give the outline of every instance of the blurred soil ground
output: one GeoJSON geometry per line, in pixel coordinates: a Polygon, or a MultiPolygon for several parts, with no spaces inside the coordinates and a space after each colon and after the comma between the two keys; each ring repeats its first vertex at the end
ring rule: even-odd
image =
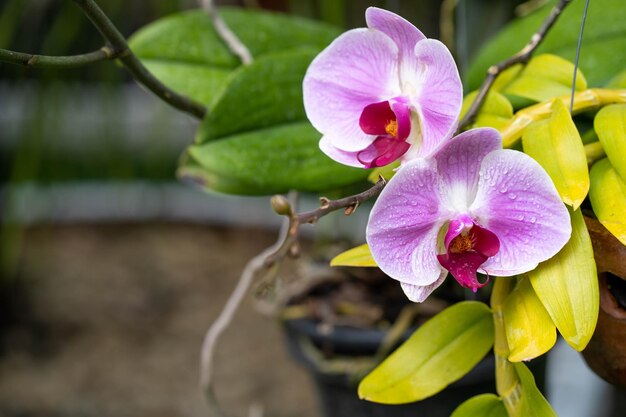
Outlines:
{"type": "MultiPolygon", "coordinates": [[[[4,282],[0,336],[0,417],[47,416],[88,417],[131,416],[206,416],[207,412],[197,385],[200,346],[207,327],[218,314],[234,285],[245,262],[275,240],[273,233],[255,230],[223,229],[205,226],[172,224],[148,224],[144,225],[59,226],[30,228],[25,232],[17,273],[22,293],[7,292],[8,283],[4,282]]],[[[248,407],[255,403],[263,405],[266,417],[312,417],[318,415],[313,387],[306,374],[288,358],[277,322],[256,312],[249,298],[220,343],[216,360],[217,395],[227,411],[236,416],[247,415],[248,407]]]]}

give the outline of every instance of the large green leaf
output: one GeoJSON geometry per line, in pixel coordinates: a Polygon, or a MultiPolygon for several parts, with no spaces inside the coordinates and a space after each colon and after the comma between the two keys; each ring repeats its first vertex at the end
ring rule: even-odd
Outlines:
{"type": "Polygon", "coordinates": [[[232,74],[231,81],[216,101],[212,110],[203,121],[196,137],[196,142],[200,143],[239,132],[268,127],[273,125],[307,119],[304,112],[302,93],[302,81],[309,64],[318,52],[317,50],[307,49],[303,50],[295,50],[263,56],[250,65],[241,67],[232,74]]]}
{"type": "Polygon", "coordinates": [[[200,145],[191,146],[181,164],[178,174],[182,179],[197,183],[210,190],[227,193],[249,195],[262,195],[286,192],[291,189],[316,192],[328,190],[352,184],[367,177],[368,170],[347,167],[334,162],[321,152],[317,145],[321,135],[307,122],[287,124],[226,137],[219,140],[200,145]]]}
{"type": "Polygon", "coordinates": [[[611,164],[624,182],[626,182],[626,104],[615,104],[604,107],[599,111],[594,120],[594,128],[611,164]]]}
{"type": "Polygon", "coordinates": [[[358,391],[360,397],[367,400],[381,403],[394,404],[413,402],[432,396],[463,376],[477,364],[493,346],[494,332],[492,313],[485,304],[476,302],[461,302],[446,309],[421,326],[411,337],[374,370],[361,381],[358,391]]]}
{"type": "Polygon", "coordinates": [[[619,176],[609,160],[605,158],[593,165],[590,173],[591,183],[589,196],[594,212],[599,220],[622,244],[626,245],[626,184],[619,176]]]}
{"type": "MultiPolygon", "coordinates": [[[[590,5],[584,34],[583,49],[580,59],[580,67],[590,86],[602,86],[614,75],[625,67],[623,56],[619,51],[626,51],[626,10],[623,0],[593,0],[590,5]]],[[[488,67],[508,58],[520,50],[530,39],[532,34],[537,30],[556,2],[552,0],[544,7],[532,14],[511,23],[483,48],[473,61],[468,73],[469,89],[476,89],[484,78],[488,67]]],[[[585,1],[578,0],[570,3],[538,49],[536,53],[553,53],[573,62],[574,60],[581,19],[585,1]]]]}
{"type": "Polygon", "coordinates": [[[163,60],[144,60],[145,65],[157,78],[165,83],[168,87],[177,92],[192,98],[210,108],[212,103],[219,94],[219,92],[229,80],[231,71],[226,69],[211,67],[189,63],[181,62],[171,62],[163,60]]]}
{"type": "Polygon", "coordinates": [[[542,263],[534,270],[528,273],[533,288],[561,334],[571,347],[579,351],[583,350],[593,334],[597,322],[599,305],[599,292],[596,267],[591,241],[580,209],[574,212],[570,211],[572,222],[572,235],[569,241],[559,253],[549,260],[542,263]]]}
{"type": "MultiPolygon", "coordinates": [[[[208,14],[200,9],[171,15],[158,20],[144,27],[132,36],[129,43],[135,53],[151,72],[170,88],[187,95],[211,108],[214,101],[228,83],[230,72],[240,65],[239,58],[233,55],[216,33],[208,14]]],[[[302,48],[307,48],[318,52],[327,45],[340,33],[339,29],[326,24],[300,18],[255,10],[246,10],[239,8],[221,8],[220,12],[224,20],[250,50],[255,59],[274,53],[302,48]]]]}
{"type": "Polygon", "coordinates": [[[539,356],[551,349],[556,341],[556,329],[554,323],[535,293],[527,277],[522,277],[515,288],[507,298],[504,307],[503,313],[507,343],[509,347],[509,361],[516,362],[529,360],[539,356]]]}
{"type": "Polygon", "coordinates": [[[450,417],[509,417],[507,412],[500,398],[493,394],[483,394],[471,398],[461,404],[453,413],[450,417]]]}
{"type": "Polygon", "coordinates": [[[586,154],[580,136],[569,112],[560,100],[554,100],[552,104],[552,113],[549,118],[534,122],[526,128],[523,134],[522,141],[524,152],[534,158],[547,171],[554,183],[563,201],[577,210],[589,191],[589,179],[586,154]]]}

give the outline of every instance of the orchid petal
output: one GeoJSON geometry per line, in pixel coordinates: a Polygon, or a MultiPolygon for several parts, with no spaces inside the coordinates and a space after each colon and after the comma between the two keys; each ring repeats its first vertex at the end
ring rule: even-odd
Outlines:
{"type": "Polygon", "coordinates": [[[329,138],[335,147],[347,151],[359,151],[368,146],[376,138],[363,132],[359,125],[359,119],[363,110],[367,105],[398,96],[400,92],[397,77],[398,47],[389,37],[381,32],[367,29],[353,29],[340,36],[314,59],[306,73],[303,85],[304,103],[307,116],[315,128],[329,138]]]}
{"type": "Polygon", "coordinates": [[[434,157],[437,162],[439,171],[447,187],[447,205],[459,212],[465,212],[474,200],[478,182],[478,175],[482,160],[488,153],[502,148],[500,135],[497,130],[490,128],[481,128],[467,131],[451,139],[440,149],[434,157]]]}
{"type": "Polygon", "coordinates": [[[523,153],[511,150],[496,150],[485,156],[480,168],[476,198],[470,209],[471,216],[483,227],[494,233],[500,241],[500,247],[498,253],[486,261],[480,268],[490,274],[501,276],[509,276],[532,270],[538,263],[546,260],[558,253],[568,240],[571,234],[571,226],[568,211],[562,203],[554,185],[548,175],[535,160],[523,153]]]}
{"type": "Polygon", "coordinates": [[[415,96],[411,97],[418,112],[421,131],[415,133],[421,136],[420,156],[425,157],[429,156],[441,147],[441,146],[455,131],[462,104],[462,85],[456,64],[448,49],[439,40],[427,39],[415,44],[415,56],[401,63],[402,72],[400,77],[402,86],[411,85],[416,89],[415,96]]]}
{"type": "Polygon", "coordinates": [[[411,130],[411,113],[410,107],[408,101],[403,97],[398,97],[390,100],[391,107],[396,116],[397,124],[397,132],[396,136],[398,140],[404,141],[409,135],[411,130]]]}
{"type": "Polygon", "coordinates": [[[340,163],[345,165],[350,166],[361,168],[365,168],[365,165],[361,162],[359,160],[357,156],[360,151],[354,152],[344,151],[333,146],[332,141],[327,136],[323,136],[319,143],[319,147],[322,152],[332,159],[340,163]]]}
{"type": "MultiPolygon", "coordinates": [[[[451,220],[448,226],[448,230],[444,238],[444,244],[447,251],[453,239],[460,235],[463,231],[467,230],[474,226],[473,220],[467,215],[462,215],[455,219],[451,220]]],[[[441,169],[440,172],[441,175],[441,169]]]]}
{"type": "Polygon", "coordinates": [[[385,166],[399,159],[408,150],[410,146],[407,142],[398,140],[394,138],[385,136],[380,136],[369,147],[364,150],[357,153],[357,160],[367,168],[373,168],[385,166]]]}
{"type": "Polygon", "coordinates": [[[427,38],[415,26],[405,19],[392,12],[382,9],[374,7],[369,7],[366,11],[365,17],[366,17],[367,26],[372,29],[376,29],[384,33],[392,39],[399,48],[401,60],[406,55],[413,55],[415,44],[427,38]]]}
{"type": "Polygon", "coordinates": [[[436,257],[438,234],[446,219],[441,209],[441,196],[439,175],[432,160],[416,159],[404,165],[384,189],[371,211],[366,233],[366,237],[373,256],[382,271],[391,277],[402,282],[414,285],[425,286],[435,283],[440,277],[442,269],[436,257]]]}
{"type": "Polygon", "coordinates": [[[389,123],[396,120],[396,116],[390,105],[389,101],[384,101],[367,105],[363,110],[359,120],[359,125],[362,131],[370,135],[387,135],[386,127],[389,123]]]}
{"type": "Polygon", "coordinates": [[[405,294],[410,301],[417,302],[422,302],[436,289],[441,285],[447,276],[447,271],[441,269],[440,277],[433,283],[429,285],[422,286],[410,284],[403,282],[400,283],[403,290],[405,294]]]}
{"type": "Polygon", "coordinates": [[[467,253],[438,255],[438,260],[443,267],[448,270],[461,286],[472,289],[475,293],[480,288],[487,284],[488,280],[482,283],[477,280],[477,270],[486,260],[488,257],[477,252],[465,252],[467,253]]]}

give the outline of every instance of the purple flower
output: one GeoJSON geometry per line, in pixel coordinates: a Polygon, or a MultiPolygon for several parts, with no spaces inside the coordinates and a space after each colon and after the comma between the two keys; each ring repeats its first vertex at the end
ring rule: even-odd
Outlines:
{"type": "Polygon", "coordinates": [[[448,49],[438,40],[428,39],[413,25],[398,15],[371,6],[366,12],[367,28],[353,29],[343,34],[315,58],[305,76],[303,88],[305,110],[313,126],[323,134],[320,144],[321,150],[337,161],[347,165],[369,168],[386,165],[400,158],[409,159],[417,156],[426,157],[436,151],[455,129],[462,102],[462,87],[455,63],[448,49]]]}
{"type": "Polygon", "coordinates": [[[532,158],[523,153],[511,150],[503,150],[499,133],[490,127],[468,131],[450,140],[430,159],[416,159],[403,165],[380,195],[371,212],[367,228],[367,241],[376,262],[385,273],[400,282],[409,299],[420,303],[442,283],[449,271],[462,286],[475,291],[487,283],[477,280],[477,271],[488,275],[511,276],[532,270],[541,262],[555,255],[569,239],[571,232],[569,214],[548,175],[532,158]]]}

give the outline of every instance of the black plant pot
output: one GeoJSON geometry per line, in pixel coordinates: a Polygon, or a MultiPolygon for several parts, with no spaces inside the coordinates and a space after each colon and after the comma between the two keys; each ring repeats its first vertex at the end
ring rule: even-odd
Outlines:
{"type": "MultiPolygon", "coordinates": [[[[309,351],[313,345],[318,352],[330,353],[336,357],[361,357],[374,355],[385,337],[385,331],[373,329],[360,329],[342,326],[335,326],[323,334],[314,320],[309,319],[284,320],[288,349],[295,360],[309,370],[316,384],[324,417],[421,417],[448,417],[463,402],[473,396],[485,393],[495,392],[494,367],[493,355],[489,355],[464,377],[433,397],[414,403],[402,405],[386,405],[360,400],[357,395],[358,381],[351,375],[321,369],[318,362],[314,359],[309,351]]],[[[545,360],[539,359],[532,362],[532,368],[541,390],[543,385],[545,369],[545,360]]],[[[410,336],[410,330],[405,336],[410,336]]]]}

